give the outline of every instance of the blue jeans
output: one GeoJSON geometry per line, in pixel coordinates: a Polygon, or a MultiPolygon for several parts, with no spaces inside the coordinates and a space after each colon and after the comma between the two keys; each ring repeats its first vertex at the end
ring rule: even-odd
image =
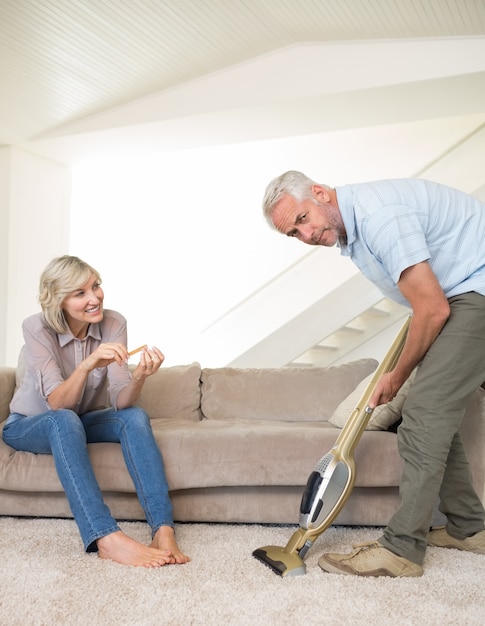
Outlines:
{"type": "Polygon", "coordinates": [[[85,413],[79,416],[70,409],[51,410],[37,416],[10,415],[3,430],[3,441],[14,449],[40,454],[52,454],[58,475],[65,492],[74,518],[79,528],[85,550],[89,552],[97,551],[96,540],[121,529],[105,504],[88,455],[87,443],[110,442],[120,443],[126,465],[134,483],[138,497],[153,535],[161,526],[173,526],[172,507],[162,457],[153,435],[148,415],[139,406],[120,410],[107,409],[85,413]]]}

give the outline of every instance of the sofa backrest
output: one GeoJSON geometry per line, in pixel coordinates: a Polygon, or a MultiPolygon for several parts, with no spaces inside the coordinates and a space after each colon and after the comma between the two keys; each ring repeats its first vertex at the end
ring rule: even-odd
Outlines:
{"type": "MultiPolygon", "coordinates": [[[[150,418],[190,421],[199,421],[203,418],[210,419],[256,419],[294,421],[327,421],[342,400],[352,392],[362,379],[375,370],[378,362],[373,359],[362,359],[342,365],[324,368],[284,368],[244,369],[227,367],[202,369],[199,363],[162,368],[155,374],[147,379],[141,394],[136,404],[146,410],[150,418]]],[[[3,372],[0,378],[0,421],[8,418],[8,407],[14,391],[16,370],[12,368],[0,368],[3,372]]]]}
{"type": "Polygon", "coordinates": [[[189,365],[182,365],[160,368],[158,372],[146,379],[142,392],[135,405],[144,409],[152,419],[157,418],[190,421],[200,421],[201,417],[200,406],[200,386],[201,366],[195,362],[189,365]]]}
{"type": "Polygon", "coordinates": [[[341,401],[352,392],[361,380],[376,369],[378,362],[373,359],[361,359],[343,365],[328,367],[264,369],[224,368],[202,368],[201,385],[201,407],[203,419],[257,419],[287,421],[327,421],[341,401]]]}

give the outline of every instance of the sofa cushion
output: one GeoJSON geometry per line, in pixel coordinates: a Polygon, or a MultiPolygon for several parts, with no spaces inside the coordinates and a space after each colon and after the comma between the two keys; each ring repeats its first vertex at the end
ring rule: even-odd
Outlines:
{"type": "Polygon", "coordinates": [[[324,368],[285,368],[277,369],[267,368],[261,369],[227,368],[203,368],[201,377],[202,389],[201,405],[203,417],[210,419],[258,419],[284,421],[325,421],[331,416],[341,400],[347,396],[364,377],[375,370],[377,362],[373,359],[362,359],[342,365],[324,368]]]}
{"type": "Polygon", "coordinates": [[[197,362],[189,365],[181,365],[164,368],[160,368],[158,372],[146,379],[142,392],[135,405],[144,409],[151,418],[159,418],[189,421],[199,421],[201,417],[200,412],[200,383],[201,367],[197,362]]]}
{"type": "MultiPolygon", "coordinates": [[[[197,423],[179,420],[155,419],[152,423],[154,435],[162,453],[170,490],[231,486],[262,486],[299,485],[303,488],[316,463],[334,445],[340,431],[327,422],[307,422],[295,424],[288,421],[233,419],[235,420],[202,420],[197,423]]],[[[52,455],[15,451],[0,440],[0,490],[50,493],[63,491],[55,467],[52,455]]],[[[397,449],[397,437],[392,433],[365,432],[355,453],[357,468],[356,487],[387,487],[397,485],[402,468],[397,449]]],[[[124,460],[120,445],[116,443],[95,443],[88,445],[89,456],[101,489],[111,493],[133,493],[135,489],[124,460]]]]}
{"type": "MultiPolygon", "coordinates": [[[[388,403],[377,406],[373,411],[366,430],[387,430],[401,418],[402,408],[410,387],[415,377],[416,370],[414,370],[396,395],[394,399],[388,403]]],[[[334,413],[329,420],[330,423],[342,429],[350,415],[356,407],[368,384],[372,381],[372,373],[363,380],[359,384],[351,394],[341,402],[334,413]]]]}
{"type": "MultiPolygon", "coordinates": [[[[192,487],[305,485],[315,465],[334,445],[340,431],[326,422],[302,422],[297,424],[288,421],[233,419],[227,420],[203,420],[197,424],[190,425],[162,423],[154,425],[154,433],[163,455],[168,482],[172,490],[192,487]]],[[[402,471],[402,464],[397,449],[397,439],[394,433],[365,432],[355,453],[357,467],[356,486],[384,487],[397,485],[402,471]]]]}

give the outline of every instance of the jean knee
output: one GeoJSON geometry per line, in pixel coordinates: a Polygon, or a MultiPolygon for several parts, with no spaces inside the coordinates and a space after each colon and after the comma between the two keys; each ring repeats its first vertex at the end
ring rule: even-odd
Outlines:
{"type": "Polygon", "coordinates": [[[68,435],[76,435],[85,438],[86,436],[84,428],[78,414],[69,409],[59,409],[50,411],[47,416],[47,422],[57,433],[61,432],[68,435]]]}
{"type": "Polygon", "coordinates": [[[120,431],[118,436],[122,437],[122,433],[125,433],[131,439],[140,437],[144,438],[147,436],[153,435],[149,416],[144,410],[138,407],[131,407],[117,411],[117,418],[120,431]]]}
{"type": "Polygon", "coordinates": [[[125,426],[129,426],[137,430],[143,430],[147,428],[151,429],[150,420],[148,415],[145,410],[139,407],[134,406],[118,412],[125,426]]]}

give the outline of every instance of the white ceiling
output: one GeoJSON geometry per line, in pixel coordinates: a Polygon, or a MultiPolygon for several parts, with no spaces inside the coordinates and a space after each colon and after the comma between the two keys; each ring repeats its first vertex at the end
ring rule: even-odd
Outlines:
{"type": "Polygon", "coordinates": [[[447,118],[465,117],[463,141],[472,133],[481,133],[485,122],[485,0],[241,0],[0,0],[0,145],[16,145],[65,162],[96,154],[168,149],[253,140],[416,121],[443,119],[444,134],[447,118]]]}

